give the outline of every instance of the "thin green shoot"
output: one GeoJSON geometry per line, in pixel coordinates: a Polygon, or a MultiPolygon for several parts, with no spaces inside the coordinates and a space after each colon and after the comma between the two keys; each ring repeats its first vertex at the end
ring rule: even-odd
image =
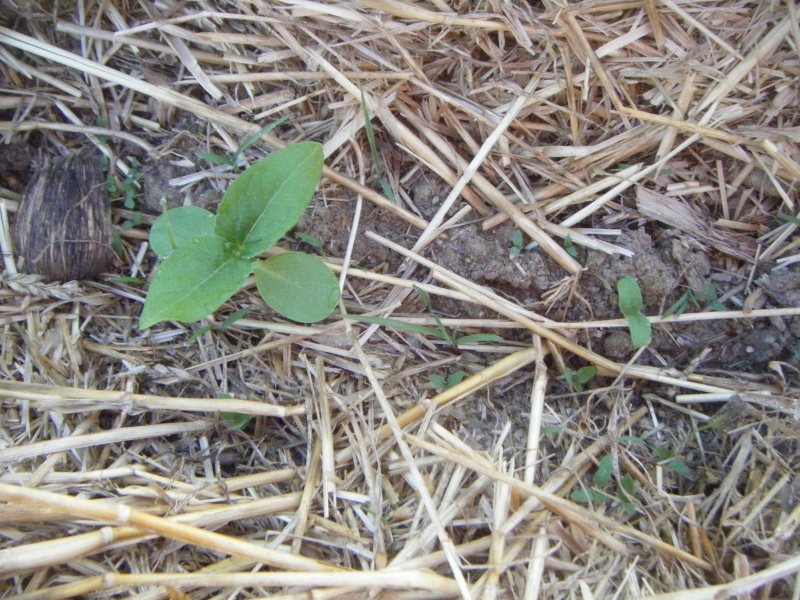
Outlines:
{"type": "Polygon", "coordinates": [[[365,122],[365,130],[370,148],[376,175],[383,192],[386,197],[394,204],[396,203],[396,198],[392,189],[388,181],[384,176],[382,165],[377,149],[374,132],[366,102],[366,98],[363,89],[361,91],[361,104],[365,122]]]}
{"type": "Polygon", "coordinates": [[[515,229],[512,235],[512,246],[509,252],[509,260],[515,260],[519,256],[524,248],[524,239],[522,231],[518,229],[515,229]]]}
{"type": "Polygon", "coordinates": [[[223,322],[218,325],[209,325],[198,328],[184,343],[185,348],[189,346],[201,336],[213,330],[220,331],[224,331],[233,325],[234,323],[243,318],[249,313],[250,309],[248,306],[229,315],[223,322]]]}
{"type": "Polygon", "coordinates": [[[259,132],[247,137],[233,153],[229,156],[222,156],[214,153],[200,152],[195,152],[197,158],[213,163],[228,166],[237,171],[239,159],[244,152],[258,141],[265,135],[284,122],[290,117],[284,116],[276,121],[265,126],[259,132]]]}

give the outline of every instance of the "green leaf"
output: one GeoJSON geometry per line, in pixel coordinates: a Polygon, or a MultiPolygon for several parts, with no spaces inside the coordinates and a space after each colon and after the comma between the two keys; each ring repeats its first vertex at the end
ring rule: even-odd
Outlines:
{"type": "Polygon", "coordinates": [[[779,219],[791,224],[798,226],[800,226],[800,219],[794,216],[785,214],[779,214],[778,217],[779,219]]]}
{"type": "Polygon", "coordinates": [[[636,314],[627,315],[627,319],[632,342],[636,348],[641,348],[647,346],[651,340],[651,325],[647,318],[640,313],[634,313],[636,314]]]}
{"type": "Polygon", "coordinates": [[[691,290],[687,290],[673,305],[669,307],[662,317],[666,317],[670,316],[674,314],[678,316],[684,313],[692,295],[691,290]]]}
{"type": "Polygon", "coordinates": [[[677,473],[684,474],[687,470],[685,462],[680,458],[674,458],[666,463],[666,465],[677,473]]]}
{"type": "Polygon", "coordinates": [[[376,324],[397,329],[418,333],[436,338],[443,339],[439,331],[431,328],[416,324],[404,322],[399,320],[376,317],[353,315],[342,315],[343,318],[365,323],[376,324]]]}
{"type": "Polygon", "coordinates": [[[579,369],[576,374],[576,379],[579,383],[584,384],[588,383],[595,376],[597,369],[593,366],[584,366],[579,369]]]}
{"type": "Polygon", "coordinates": [[[227,241],[214,235],[194,239],[188,244],[173,251],[159,267],[150,286],[140,320],[140,328],[144,329],[162,321],[171,319],[187,322],[195,322],[207,316],[233,295],[242,286],[252,270],[252,261],[246,261],[233,254],[227,241]]]}
{"type": "Polygon", "coordinates": [[[573,257],[577,257],[578,253],[575,247],[571,236],[567,235],[563,240],[563,244],[568,254],[573,257]]]}
{"type": "Polygon", "coordinates": [[[467,375],[462,371],[457,371],[448,376],[446,383],[447,385],[447,390],[459,384],[465,379],[467,375]]]}
{"type": "Polygon", "coordinates": [[[522,231],[516,228],[512,236],[512,246],[522,248],[524,239],[522,231]]]}
{"type": "Polygon", "coordinates": [[[289,146],[257,162],[241,174],[229,187],[220,205],[214,233],[239,247],[242,258],[253,258],[275,244],[289,229],[295,225],[310,202],[320,180],[323,164],[322,146],[314,142],[304,142],[289,146]]]}
{"type": "Polygon", "coordinates": [[[621,488],[626,494],[630,495],[634,495],[635,491],[635,479],[628,473],[621,478],[620,483],[621,488]]]}
{"type": "Polygon", "coordinates": [[[264,261],[257,261],[254,270],[257,287],[264,301],[272,308],[285,317],[298,322],[311,323],[319,321],[330,315],[339,299],[339,290],[338,281],[329,268],[320,259],[298,252],[286,252],[272,257],[264,261]]]}
{"type": "Polygon", "coordinates": [[[212,163],[235,167],[236,165],[235,161],[231,158],[212,153],[200,152],[195,152],[195,155],[198,159],[205,160],[212,163]]]}
{"type": "Polygon", "coordinates": [[[149,239],[151,247],[159,257],[166,258],[174,249],[189,244],[192,240],[214,235],[215,214],[196,206],[185,206],[166,211],[155,221],[151,227],[149,239]]]}
{"type": "Polygon", "coordinates": [[[619,299],[619,306],[622,312],[626,317],[630,315],[638,314],[642,307],[643,303],[641,291],[637,282],[633,277],[628,276],[621,279],[617,282],[617,288],[619,299]]]}
{"type": "Polygon", "coordinates": [[[565,367],[564,372],[565,379],[569,387],[578,393],[583,391],[583,388],[581,384],[575,380],[575,373],[570,367],[565,367]]]}
{"type": "Polygon", "coordinates": [[[429,294],[425,290],[415,285],[412,286],[413,290],[421,300],[428,310],[431,310],[432,308],[431,300],[429,294]]]}
{"type": "Polygon", "coordinates": [[[442,390],[447,389],[447,382],[443,375],[433,374],[428,377],[431,384],[433,384],[437,389],[442,390]]]}
{"type": "Polygon", "coordinates": [[[540,429],[540,437],[553,434],[559,433],[563,430],[563,426],[547,426],[540,429]]]}
{"type": "Polygon", "coordinates": [[[458,345],[473,343],[477,343],[498,342],[504,341],[503,337],[493,334],[473,334],[457,338],[458,345]]]}
{"type": "Polygon", "coordinates": [[[238,310],[230,315],[219,325],[207,325],[196,330],[184,343],[185,348],[189,346],[201,336],[212,330],[225,330],[237,321],[245,316],[249,313],[250,309],[249,307],[238,310]]]}
{"type": "Polygon", "coordinates": [[[109,277],[104,281],[111,283],[136,284],[142,284],[147,283],[142,279],[137,277],[123,276],[118,276],[114,277],[109,277]]]}
{"type": "Polygon", "coordinates": [[[238,162],[240,155],[257,142],[265,135],[284,122],[290,117],[284,116],[276,121],[265,126],[258,132],[246,138],[232,156],[230,160],[232,165],[235,166],[238,162]]]}
{"type": "Polygon", "coordinates": [[[309,245],[318,250],[322,248],[324,243],[313,235],[300,232],[295,233],[295,237],[301,241],[309,245]]]}
{"type": "Polygon", "coordinates": [[[608,496],[598,491],[590,489],[586,490],[582,489],[573,491],[570,495],[570,498],[574,501],[579,503],[588,504],[592,502],[602,503],[608,500],[608,496]]]}
{"type": "Polygon", "coordinates": [[[619,437],[619,441],[632,443],[640,445],[647,445],[643,438],[637,436],[627,435],[619,437]]]}
{"type": "Polygon", "coordinates": [[[513,246],[509,251],[509,258],[510,260],[514,260],[521,254],[522,248],[523,247],[513,246]]]}
{"type": "Polygon", "coordinates": [[[594,476],[594,483],[599,487],[605,487],[609,482],[613,473],[613,457],[610,455],[605,455],[600,461],[596,472],[594,476]]]}
{"type": "Polygon", "coordinates": [[[222,411],[220,413],[220,417],[226,425],[229,430],[240,430],[245,428],[249,424],[252,419],[252,415],[233,412],[228,412],[222,411]]]}

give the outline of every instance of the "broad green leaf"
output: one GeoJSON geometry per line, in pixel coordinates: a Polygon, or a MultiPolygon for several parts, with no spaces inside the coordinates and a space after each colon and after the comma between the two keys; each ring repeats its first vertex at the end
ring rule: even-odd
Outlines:
{"type": "Polygon", "coordinates": [[[298,252],[286,252],[272,257],[264,261],[257,261],[254,269],[257,287],[262,297],[267,304],[286,318],[303,323],[311,323],[319,321],[330,315],[339,299],[339,289],[337,280],[329,268],[317,258],[298,252]]]}
{"type": "Polygon", "coordinates": [[[215,236],[207,236],[194,239],[188,244],[173,251],[159,267],[150,286],[140,320],[140,328],[144,329],[162,321],[171,319],[187,322],[194,322],[206,317],[232,296],[242,286],[252,270],[252,262],[237,257],[230,249],[230,244],[223,239],[215,236]]]}
{"type": "Polygon", "coordinates": [[[605,455],[600,461],[596,472],[594,476],[594,483],[599,487],[605,487],[610,480],[613,473],[613,457],[610,455],[605,455]]]}
{"type": "Polygon", "coordinates": [[[667,462],[666,465],[676,472],[682,474],[686,472],[687,468],[685,462],[680,458],[676,458],[667,462]]]}
{"type": "Polygon", "coordinates": [[[637,282],[633,277],[628,276],[621,279],[617,282],[617,287],[619,298],[619,307],[625,316],[639,313],[643,305],[641,291],[637,282]]]}
{"type": "Polygon", "coordinates": [[[625,474],[620,481],[621,488],[626,494],[630,495],[634,495],[635,491],[635,481],[631,474],[625,474]]]}
{"type": "Polygon", "coordinates": [[[246,170],[230,185],[220,205],[215,228],[216,235],[229,241],[239,247],[242,258],[253,258],[273,245],[295,225],[310,202],[319,182],[323,165],[322,145],[314,142],[304,142],[290,146],[259,161],[246,170]]]}
{"type": "Polygon", "coordinates": [[[214,235],[215,216],[211,212],[196,206],[185,206],[166,211],[153,223],[149,238],[151,248],[161,258],[166,258],[174,249],[188,244],[194,239],[214,235]]]}
{"type": "Polygon", "coordinates": [[[651,324],[645,316],[638,312],[634,314],[627,315],[627,319],[632,343],[636,348],[641,348],[647,346],[651,340],[651,324]]]}
{"type": "Polygon", "coordinates": [[[512,242],[513,246],[518,247],[522,247],[524,239],[523,238],[523,234],[521,230],[516,229],[512,235],[512,242]]]}

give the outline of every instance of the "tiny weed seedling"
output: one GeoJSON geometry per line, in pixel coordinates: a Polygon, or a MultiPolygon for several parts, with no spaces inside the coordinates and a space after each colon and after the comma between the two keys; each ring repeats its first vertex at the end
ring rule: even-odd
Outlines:
{"type": "Polygon", "coordinates": [[[441,392],[448,390],[458,384],[466,378],[466,374],[462,371],[457,371],[452,373],[446,378],[442,375],[437,374],[429,375],[429,382],[434,385],[435,388],[441,392]]]}
{"type": "Polygon", "coordinates": [[[678,316],[684,313],[690,304],[699,310],[703,304],[713,310],[718,311],[722,311],[726,308],[718,301],[716,288],[710,281],[702,287],[700,291],[696,294],[689,289],[664,313],[663,317],[674,315],[678,316]]]}
{"type": "Polygon", "coordinates": [[[225,193],[217,215],[199,207],[187,206],[166,211],[152,226],[150,236],[151,248],[163,259],[150,286],[140,320],[140,327],[144,329],[165,320],[195,322],[207,316],[236,293],[253,272],[257,287],[264,301],[281,315],[295,321],[309,323],[323,319],[331,313],[339,297],[338,283],[332,272],[318,259],[299,252],[285,252],[260,261],[257,257],[273,245],[295,225],[310,202],[321,176],[323,157],[321,144],[304,142],[290,146],[259,161],[238,176],[225,193]]]}
{"type": "Polygon", "coordinates": [[[617,284],[617,288],[619,299],[619,306],[628,323],[631,338],[633,345],[637,348],[641,348],[647,346],[651,340],[651,326],[649,321],[641,312],[643,303],[641,291],[636,281],[633,277],[628,276],[619,280],[617,284]]]}
{"type": "Polygon", "coordinates": [[[586,366],[574,371],[568,367],[565,368],[564,373],[567,383],[574,391],[579,393],[583,391],[586,384],[588,384],[595,375],[597,370],[595,366],[586,366]]]}
{"type": "Polygon", "coordinates": [[[567,253],[574,258],[578,256],[578,252],[570,235],[568,235],[564,238],[563,243],[564,247],[567,253]]]}
{"type": "Polygon", "coordinates": [[[524,248],[524,240],[522,231],[515,229],[515,230],[512,236],[512,246],[509,252],[509,258],[514,261],[520,254],[524,248]]]}
{"type": "MultiPolygon", "coordinates": [[[[575,490],[569,495],[573,501],[586,504],[593,503],[604,503],[614,497],[604,491],[611,482],[614,472],[612,455],[606,455],[600,461],[593,478],[594,487],[575,490]]],[[[635,493],[635,481],[630,474],[626,474],[617,481],[615,493],[616,498],[627,514],[634,514],[636,510],[631,498],[635,493]]]]}
{"type": "Polygon", "coordinates": [[[502,341],[502,337],[492,334],[474,334],[460,337],[456,331],[451,332],[444,325],[439,317],[433,311],[429,295],[422,289],[414,286],[414,290],[431,313],[437,325],[437,329],[393,319],[353,315],[343,315],[344,318],[366,323],[375,324],[418,333],[443,340],[451,345],[456,352],[460,344],[502,341]]]}
{"type": "Polygon", "coordinates": [[[379,183],[386,198],[390,200],[392,204],[396,204],[396,199],[390,185],[383,172],[381,160],[377,151],[377,146],[375,140],[374,132],[367,107],[366,100],[363,90],[361,90],[361,104],[365,122],[365,128],[375,170],[379,183]]]}
{"type": "Polygon", "coordinates": [[[246,138],[233,154],[228,157],[219,155],[214,153],[198,152],[194,153],[199,159],[218,164],[229,166],[234,170],[238,170],[238,161],[243,152],[244,152],[254,144],[260,140],[262,136],[270,132],[276,127],[288,119],[288,115],[279,119],[263,128],[258,132],[246,138]]]}

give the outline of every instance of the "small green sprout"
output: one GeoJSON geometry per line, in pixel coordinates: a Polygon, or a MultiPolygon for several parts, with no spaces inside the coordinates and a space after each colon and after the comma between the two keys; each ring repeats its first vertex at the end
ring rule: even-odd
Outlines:
{"type": "Polygon", "coordinates": [[[595,375],[597,370],[595,366],[585,366],[575,371],[574,371],[568,367],[565,368],[564,373],[567,383],[574,391],[579,393],[583,391],[586,384],[590,382],[595,375]]]}
{"type": "Polygon", "coordinates": [[[325,243],[313,235],[300,232],[295,234],[295,237],[305,244],[307,244],[317,250],[321,250],[325,243]]]}
{"type": "Polygon", "coordinates": [[[520,254],[524,248],[524,243],[523,232],[516,228],[512,236],[512,246],[509,252],[509,258],[514,261],[520,254]]]}
{"type": "Polygon", "coordinates": [[[321,176],[323,157],[321,144],[305,142],[290,146],[259,161],[238,176],[226,192],[217,215],[198,207],[181,207],[167,211],[152,225],[150,237],[151,248],[163,259],[150,286],[140,320],[140,327],[144,329],[165,320],[194,322],[206,317],[235,294],[251,274],[255,274],[256,285],[265,302],[283,316],[295,321],[309,323],[324,319],[331,313],[339,298],[338,282],[328,267],[317,258],[298,252],[281,253],[261,261],[257,257],[272,246],[294,226],[310,202],[321,176]]]}
{"type": "MultiPolygon", "coordinates": [[[[594,487],[575,490],[569,495],[573,501],[584,504],[593,503],[604,503],[614,497],[602,490],[608,487],[614,474],[614,463],[613,458],[610,454],[603,457],[599,462],[593,478],[594,487]]],[[[637,510],[630,498],[635,494],[635,481],[630,474],[626,474],[617,481],[615,496],[624,510],[629,514],[634,514],[637,510]]]]}
{"type": "Polygon", "coordinates": [[[451,345],[454,350],[458,350],[459,345],[470,343],[478,343],[502,341],[501,337],[494,334],[474,334],[460,337],[456,331],[451,332],[446,328],[441,320],[433,311],[429,294],[415,285],[414,290],[431,313],[437,325],[437,329],[393,319],[353,315],[343,315],[344,318],[366,323],[375,324],[418,333],[443,340],[451,345]]]}
{"type": "Polygon", "coordinates": [[[443,375],[435,374],[429,375],[428,379],[438,391],[445,391],[460,383],[466,378],[466,374],[462,371],[457,371],[452,373],[445,378],[443,375]]]}
{"type": "Polygon", "coordinates": [[[642,295],[638,284],[633,277],[628,276],[619,280],[617,284],[617,288],[619,299],[619,306],[623,314],[627,319],[632,342],[635,347],[640,348],[647,346],[651,340],[651,325],[647,318],[640,312],[643,305],[642,295]]]}
{"type": "Polygon", "coordinates": [[[384,175],[375,140],[374,132],[368,110],[365,95],[363,89],[361,91],[361,104],[365,122],[365,129],[370,148],[376,175],[383,192],[386,197],[392,204],[396,204],[396,199],[392,189],[384,175]]]}
{"type": "Polygon", "coordinates": [[[219,155],[214,153],[199,152],[195,152],[197,158],[213,163],[222,165],[229,166],[234,170],[238,170],[238,162],[241,155],[254,144],[259,141],[262,137],[290,118],[286,116],[264,127],[258,132],[246,138],[233,154],[228,157],[219,155]]]}
{"type": "Polygon", "coordinates": [[[715,286],[711,282],[707,282],[696,295],[690,288],[664,313],[663,317],[674,315],[678,316],[684,313],[690,304],[697,309],[701,309],[701,305],[705,305],[716,311],[722,311],[726,309],[717,298],[717,291],[715,286]]]}
{"type": "MultiPolygon", "coordinates": [[[[221,411],[220,414],[220,418],[230,430],[240,430],[245,428],[252,420],[252,415],[244,414],[235,412],[221,411]]],[[[223,393],[218,395],[218,398],[225,399],[230,399],[234,397],[230,394],[223,393]]]]}
{"type": "Polygon", "coordinates": [[[566,235],[563,241],[563,244],[566,251],[570,256],[574,257],[578,257],[578,252],[570,235],[566,235]]]}

